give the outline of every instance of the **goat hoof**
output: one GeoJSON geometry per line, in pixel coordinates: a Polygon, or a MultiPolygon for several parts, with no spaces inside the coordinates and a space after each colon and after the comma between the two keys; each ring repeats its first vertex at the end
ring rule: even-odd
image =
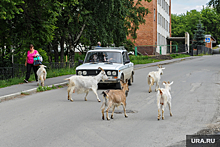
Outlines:
{"type": "Polygon", "coordinates": [[[107,118],[108,121],[111,119],[107,118]]]}
{"type": "Polygon", "coordinates": [[[162,120],[164,120],[164,117],[162,117],[162,120]]]}
{"type": "Polygon", "coordinates": [[[84,100],[87,101],[87,99],[84,100]]]}
{"type": "Polygon", "coordinates": [[[101,100],[98,100],[98,102],[101,102],[101,100]]]}
{"type": "Polygon", "coordinates": [[[102,119],[105,120],[104,116],[103,115],[102,119]]]}
{"type": "Polygon", "coordinates": [[[73,100],[69,100],[72,102],[73,102],[73,100]]]}
{"type": "Polygon", "coordinates": [[[170,114],[171,118],[173,116],[171,112],[170,114]]]}
{"type": "Polygon", "coordinates": [[[111,116],[111,119],[113,119],[113,116],[111,116]]]}
{"type": "Polygon", "coordinates": [[[127,114],[126,116],[125,114],[125,118],[128,118],[127,114]]]}

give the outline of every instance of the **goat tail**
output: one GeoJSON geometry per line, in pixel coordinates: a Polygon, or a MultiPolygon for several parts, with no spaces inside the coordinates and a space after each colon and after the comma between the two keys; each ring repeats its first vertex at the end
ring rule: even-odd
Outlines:
{"type": "Polygon", "coordinates": [[[148,85],[152,84],[151,83],[151,78],[152,80],[153,86],[154,84],[154,78],[150,76],[152,75],[148,75],[147,79],[148,77],[148,85]]]}
{"type": "Polygon", "coordinates": [[[66,78],[66,79],[63,80],[69,80],[70,82],[70,78],[66,78]]]}
{"type": "Polygon", "coordinates": [[[148,80],[148,84],[149,86],[151,82],[150,81],[151,76],[149,74],[147,78],[148,80]]]}
{"type": "Polygon", "coordinates": [[[161,89],[159,88],[155,90],[160,92],[160,95],[164,94],[163,93],[161,89]]]}

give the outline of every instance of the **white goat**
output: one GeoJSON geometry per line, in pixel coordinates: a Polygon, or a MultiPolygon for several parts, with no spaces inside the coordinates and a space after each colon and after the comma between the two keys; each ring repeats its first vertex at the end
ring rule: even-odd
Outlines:
{"type": "Polygon", "coordinates": [[[73,101],[72,97],[71,99],[71,94],[77,92],[77,94],[86,93],[85,100],[86,102],[87,100],[86,98],[90,90],[92,90],[95,94],[97,97],[98,102],[101,102],[98,96],[97,92],[98,84],[101,81],[99,80],[105,81],[103,80],[108,80],[108,78],[104,70],[101,67],[97,68],[101,70],[101,72],[96,76],[73,76],[69,78],[68,78],[64,80],[69,80],[69,83],[67,91],[68,91],[68,100],[73,101]]]}
{"type": "Polygon", "coordinates": [[[126,118],[128,117],[126,113],[126,108],[125,110],[126,104],[126,98],[127,94],[129,91],[128,85],[128,81],[127,79],[125,84],[122,80],[121,82],[122,90],[110,90],[104,91],[102,92],[104,100],[102,106],[101,105],[102,113],[102,117],[103,121],[105,119],[104,116],[104,110],[107,105],[106,116],[107,120],[110,120],[108,113],[109,109],[112,107],[113,107],[111,117],[112,120],[113,118],[114,111],[116,106],[118,107],[118,106],[122,105],[124,110],[124,114],[126,118]]]}
{"type": "Polygon", "coordinates": [[[46,79],[46,77],[47,73],[45,67],[47,66],[43,65],[39,65],[40,67],[37,71],[38,81],[37,85],[39,86],[39,81],[41,81],[41,86],[44,86],[44,82],[46,79]]]}
{"type": "Polygon", "coordinates": [[[155,82],[156,84],[155,90],[156,92],[158,87],[159,89],[159,83],[161,76],[159,76],[163,74],[163,71],[161,70],[166,69],[161,67],[163,66],[156,65],[159,67],[158,70],[159,71],[155,71],[149,72],[149,73],[147,77],[147,79],[149,87],[149,93],[152,92],[151,87],[152,86],[153,86],[155,82]]]}
{"type": "Polygon", "coordinates": [[[158,120],[160,120],[160,115],[161,117],[160,110],[162,110],[162,118],[164,121],[164,110],[166,106],[166,104],[168,104],[170,113],[170,116],[172,116],[171,107],[171,93],[170,95],[171,87],[170,87],[173,83],[174,82],[169,83],[171,82],[165,82],[164,80],[163,85],[166,87],[164,88],[159,88],[157,94],[157,98],[158,114],[158,120]]]}

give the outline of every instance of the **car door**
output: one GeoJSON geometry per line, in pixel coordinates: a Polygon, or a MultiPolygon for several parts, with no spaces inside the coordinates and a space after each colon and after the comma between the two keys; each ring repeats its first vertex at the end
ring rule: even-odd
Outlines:
{"type": "Polygon", "coordinates": [[[128,58],[126,50],[125,52],[123,52],[122,56],[123,54],[123,59],[124,73],[124,80],[129,79],[130,79],[130,67],[129,69],[130,63],[126,63],[127,60],[128,62],[128,58]]]}
{"type": "MultiPolygon", "coordinates": [[[[128,79],[130,79],[133,69],[133,65],[134,66],[132,62],[127,63],[128,65],[128,79]]],[[[131,61],[130,60],[127,52],[124,54],[126,54],[127,60],[131,61]]]]}

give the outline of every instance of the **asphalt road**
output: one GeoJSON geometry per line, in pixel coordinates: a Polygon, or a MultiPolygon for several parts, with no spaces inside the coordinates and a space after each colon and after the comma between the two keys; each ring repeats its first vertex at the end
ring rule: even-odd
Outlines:
{"type": "MultiPolygon", "coordinates": [[[[135,70],[134,84],[130,87],[130,91],[127,98],[127,109],[128,119],[123,115],[121,106],[115,111],[114,118],[109,121],[101,119],[101,103],[97,103],[96,96],[91,91],[87,97],[88,101],[84,101],[84,94],[72,94],[74,102],[67,101],[67,87],[26,96],[1,103],[0,104],[0,147],[62,147],[93,146],[97,147],[102,146],[119,146],[132,147],[136,146],[147,147],[158,147],[171,146],[186,139],[186,135],[190,135],[195,133],[213,123],[219,118],[220,80],[220,56],[216,55],[212,56],[204,56],[200,58],[173,63],[168,65],[164,65],[165,69],[161,81],[174,81],[172,88],[172,109],[173,117],[169,116],[168,106],[165,110],[165,120],[158,121],[157,118],[156,92],[148,93],[148,86],[146,80],[148,72],[156,70],[156,66],[135,70]]],[[[100,93],[104,90],[97,90],[102,101],[102,97],[100,93]]],[[[163,87],[161,82],[159,86],[163,87]]]]}

